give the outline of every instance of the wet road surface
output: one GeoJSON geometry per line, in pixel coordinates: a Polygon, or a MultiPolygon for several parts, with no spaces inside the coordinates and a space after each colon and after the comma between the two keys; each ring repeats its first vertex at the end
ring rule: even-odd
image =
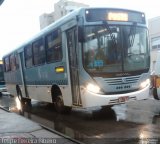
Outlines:
{"type": "MultiPolygon", "coordinates": [[[[136,102],[132,102],[125,104],[113,106],[112,109],[106,108],[102,109],[98,107],[93,109],[73,109],[70,114],[59,114],[55,112],[53,105],[44,102],[32,101],[32,106],[25,105],[21,114],[28,118],[41,124],[45,126],[60,132],[71,137],[81,141],[85,143],[104,143],[108,142],[129,143],[140,143],[145,138],[155,138],[160,137],[160,102],[152,99],[136,102]]],[[[13,112],[19,113],[16,107],[15,97],[4,96],[0,98],[0,105],[8,109],[13,112]]],[[[156,139],[149,139],[155,143],[159,143],[160,140],[156,139]]]]}

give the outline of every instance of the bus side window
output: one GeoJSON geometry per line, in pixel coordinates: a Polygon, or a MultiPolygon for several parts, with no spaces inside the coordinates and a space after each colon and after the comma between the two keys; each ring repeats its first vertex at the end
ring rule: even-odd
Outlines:
{"type": "Polygon", "coordinates": [[[24,50],[25,54],[25,63],[26,67],[31,67],[33,65],[32,54],[32,46],[31,45],[27,45],[24,49],[26,50],[24,50]]]}
{"type": "Polygon", "coordinates": [[[33,59],[34,65],[39,65],[45,63],[45,49],[42,37],[41,39],[38,40],[33,43],[33,59]]]}
{"type": "Polygon", "coordinates": [[[10,57],[10,63],[11,71],[15,71],[16,69],[16,59],[14,54],[11,54],[10,57]]]}
{"type": "Polygon", "coordinates": [[[19,63],[18,56],[18,52],[17,54],[16,52],[15,57],[16,69],[19,69],[19,63]]]}
{"type": "Polygon", "coordinates": [[[7,72],[11,70],[10,67],[9,57],[7,57],[4,59],[5,63],[5,71],[7,72]]]}
{"type": "Polygon", "coordinates": [[[47,53],[46,51],[47,55],[47,62],[51,62],[60,61],[62,58],[62,50],[61,37],[61,33],[57,30],[47,35],[45,41],[46,39],[46,47],[47,53]]]}

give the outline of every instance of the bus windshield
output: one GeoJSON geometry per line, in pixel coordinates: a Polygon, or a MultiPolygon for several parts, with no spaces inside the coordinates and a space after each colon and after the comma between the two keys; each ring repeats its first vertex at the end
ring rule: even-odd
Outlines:
{"type": "Polygon", "coordinates": [[[148,39],[147,37],[148,33],[146,28],[133,25],[128,26],[124,25],[115,26],[115,25],[106,26],[102,25],[97,25],[99,26],[86,26],[85,29],[85,39],[83,49],[83,60],[85,69],[90,73],[95,72],[111,73],[122,72],[128,72],[141,70],[148,69],[149,67],[149,54],[148,39]]]}

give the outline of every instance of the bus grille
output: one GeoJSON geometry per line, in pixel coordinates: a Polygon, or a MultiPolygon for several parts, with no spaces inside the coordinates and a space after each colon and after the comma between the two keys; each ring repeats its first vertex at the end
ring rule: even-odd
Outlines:
{"type": "Polygon", "coordinates": [[[141,76],[134,76],[130,77],[126,77],[114,78],[109,78],[105,79],[105,82],[109,85],[115,85],[128,84],[137,83],[140,77],[141,76]]]}

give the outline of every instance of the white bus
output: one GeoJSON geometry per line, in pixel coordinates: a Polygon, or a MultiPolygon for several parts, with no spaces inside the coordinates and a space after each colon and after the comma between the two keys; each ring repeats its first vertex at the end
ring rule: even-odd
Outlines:
{"type": "Polygon", "coordinates": [[[12,95],[17,95],[22,102],[34,99],[51,103],[54,103],[57,111],[60,112],[64,111],[66,108],[79,107],[85,108],[99,106],[110,106],[136,100],[143,100],[149,98],[149,80],[150,54],[148,40],[148,30],[146,25],[145,14],[141,12],[129,10],[112,8],[82,8],[72,12],[49,26],[35,36],[18,47],[13,51],[3,57],[5,68],[5,79],[8,90],[12,95]]]}

